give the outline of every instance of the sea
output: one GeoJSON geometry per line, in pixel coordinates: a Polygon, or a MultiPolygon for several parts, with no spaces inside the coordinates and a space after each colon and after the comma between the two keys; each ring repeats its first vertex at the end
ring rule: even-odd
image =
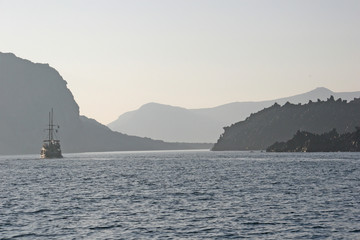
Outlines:
{"type": "Polygon", "coordinates": [[[236,151],[232,152],[214,152],[206,150],[189,151],[117,152],[65,154],[63,159],[40,159],[38,155],[0,156],[0,239],[186,239],[360,239],[360,153],[276,153],[236,151]]]}

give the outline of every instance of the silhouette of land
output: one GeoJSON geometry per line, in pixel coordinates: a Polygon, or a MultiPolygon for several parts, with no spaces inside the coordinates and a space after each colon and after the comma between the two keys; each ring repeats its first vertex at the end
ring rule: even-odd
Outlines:
{"type": "Polygon", "coordinates": [[[275,142],[279,142],[286,141],[292,137],[298,130],[310,132],[316,134],[321,134],[330,131],[335,127],[341,134],[354,131],[357,126],[360,126],[360,98],[348,102],[345,100],[339,99],[335,100],[333,96],[326,101],[319,100],[315,102],[310,101],[306,105],[286,103],[283,107],[277,104],[251,115],[245,120],[224,128],[224,132],[212,149],[216,151],[227,150],[263,150],[275,142]]]}
{"type": "Polygon", "coordinates": [[[107,126],[113,130],[134,135],[170,141],[201,142],[210,142],[215,143],[223,131],[223,126],[228,126],[236,122],[245,120],[248,116],[272,105],[276,102],[281,105],[287,102],[297,104],[299,103],[304,104],[310,101],[325,100],[332,95],[336,98],[341,98],[349,101],[360,96],[360,92],[350,92],[336,93],[324,88],[318,88],[309,92],[289,97],[266,101],[254,102],[236,102],[227,104],[212,108],[194,109],[189,109],[161,104],[155,103],[148,103],[136,110],[122,114],[119,118],[107,126]]]}
{"type": "Polygon", "coordinates": [[[49,110],[53,107],[55,123],[61,126],[58,133],[62,143],[62,149],[64,153],[71,152],[116,151],[151,150],[189,149],[210,148],[210,144],[169,143],[159,140],[155,140],[128,135],[113,131],[95,120],[79,115],[79,106],[75,101],[71,92],[67,87],[67,83],[55,69],[46,64],[34,63],[30,61],[16,57],[13,53],[0,53],[0,154],[31,154],[40,153],[40,149],[46,132],[42,131],[47,125],[49,110]]]}

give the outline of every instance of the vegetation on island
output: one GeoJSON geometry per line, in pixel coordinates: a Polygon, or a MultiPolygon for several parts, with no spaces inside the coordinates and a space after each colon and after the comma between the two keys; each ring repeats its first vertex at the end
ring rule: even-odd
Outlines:
{"type": "Polygon", "coordinates": [[[212,149],[216,151],[233,150],[263,150],[276,142],[282,142],[292,138],[297,131],[303,132],[307,132],[315,134],[322,134],[330,131],[335,128],[341,134],[352,132],[355,130],[356,126],[360,126],[360,98],[356,98],[350,102],[340,99],[335,100],[332,96],[325,101],[318,100],[314,102],[310,101],[306,104],[292,104],[288,102],[282,106],[276,103],[270,107],[251,115],[245,120],[224,128],[224,132],[220,137],[212,149]]]}

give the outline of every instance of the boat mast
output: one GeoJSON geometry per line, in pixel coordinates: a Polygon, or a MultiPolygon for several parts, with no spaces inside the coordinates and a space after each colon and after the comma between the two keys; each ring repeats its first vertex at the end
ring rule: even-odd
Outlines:
{"type": "Polygon", "coordinates": [[[53,121],[53,107],[51,110],[51,141],[53,141],[53,129],[54,131],[53,126],[54,128],[53,121]]]}
{"type": "Polygon", "coordinates": [[[48,132],[49,138],[48,136],[49,143],[51,140],[51,114],[49,111],[49,121],[48,132]]]}
{"type": "Polygon", "coordinates": [[[54,140],[54,136],[53,133],[54,129],[53,118],[53,109],[52,107],[51,112],[49,112],[49,123],[47,131],[48,129],[48,141],[51,142],[54,140]]]}

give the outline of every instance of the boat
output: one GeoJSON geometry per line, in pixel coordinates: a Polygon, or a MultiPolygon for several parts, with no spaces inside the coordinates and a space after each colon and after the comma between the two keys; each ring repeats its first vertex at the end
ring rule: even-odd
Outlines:
{"type": "Polygon", "coordinates": [[[53,158],[61,158],[63,157],[61,151],[60,140],[56,139],[55,138],[55,133],[57,133],[59,128],[60,128],[59,125],[54,125],[53,120],[53,110],[52,108],[50,113],[49,111],[49,121],[48,128],[44,130],[48,130],[47,139],[43,140],[43,144],[40,155],[42,159],[53,158]]]}

